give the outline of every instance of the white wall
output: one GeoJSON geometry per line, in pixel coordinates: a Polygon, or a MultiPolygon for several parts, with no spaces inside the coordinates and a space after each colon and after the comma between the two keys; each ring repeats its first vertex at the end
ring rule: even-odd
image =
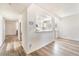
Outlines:
{"type": "Polygon", "coordinates": [[[5,21],[5,34],[8,35],[16,35],[16,21],[5,21]]]}
{"type": "MultiPolygon", "coordinates": [[[[25,49],[26,53],[29,53],[34,51],[48,44],[49,43],[54,41],[54,31],[49,31],[51,32],[47,31],[49,32],[37,32],[33,31],[35,30],[35,25],[36,15],[39,13],[43,13],[41,12],[45,13],[49,13],[47,12],[38,6],[37,6],[33,4],[33,6],[32,4],[29,8],[28,6],[27,13],[24,15],[27,15],[23,17],[26,18],[22,20],[22,27],[23,25],[22,29],[23,27],[22,32],[22,37],[23,41],[22,41],[24,49],[25,49]],[[29,25],[29,21],[32,21],[33,23],[33,25],[29,25]]],[[[54,20],[53,23],[54,25],[54,20]]]]}
{"type": "Polygon", "coordinates": [[[70,39],[74,40],[79,41],[79,14],[75,14],[77,15],[73,15],[66,17],[63,18],[58,22],[59,30],[60,33],[59,33],[61,37],[70,39]]]}
{"type": "Polygon", "coordinates": [[[0,16],[0,46],[1,46],[5,38],[5,37],[4,34],[5,36],[4,31],[4,24],[5,26],[3,18],[0,16]]]}
{"type": "Polygon", "coordinates": [[[22,37],[22,46],[23,46],[25,51],[27,52],[28,50],[28,44],[29,40],[27,38],[27,9],[25,13],[23,13],[21,21],[21,25],[22,37]]]}

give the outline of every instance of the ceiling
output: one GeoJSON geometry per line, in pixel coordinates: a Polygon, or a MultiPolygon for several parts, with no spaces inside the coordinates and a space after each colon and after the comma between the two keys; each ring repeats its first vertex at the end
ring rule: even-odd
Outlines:
{"type": "Polygon", "coordinates": [[[53,13],[61,17],[69,16],[73,14],[79,13],[79,4],[77,3],[50,3],[44,4],[40,3],[42,4],[36,4],[39,6],[47,10],[48,11],[53,14],[53,13]]]}
{"type": "Polygon", "coordinates": [[[0,16],[1,16],[8,19],[12,20],[16,20],[22,16],[22,12],[23,14],[26,10],[26,9],[29,5],[30,4],[26,4],[22,3],[24,4],[20,3],[21,4],[17,3],[0,3],[0,16]]]}
{"type": "Polygon", "coordinates": [[[3,10],[8,11],[8,10],[14,12],[21,14],[25,9],[26,11],[26,8],[31,4],[25,3],[0,3],[0,11],[5,11],[3,10]]]}
{"type": "MultiPolygon", "coordinates": [[[[35,4],[42,8],[53,14],[55,14],[59,16],[60,17],[70,16],[70,15],[74,14],[78,14],[79,12],[79,4],[77,3],[37,3],[39,4],[35,4]]],[[[7,10],[21,14],[25,11],[27,10],[27,8],[32,4],[30,3],[1,3],[0,5],[0,9],[1,11],[6,10],[7,10]]]]}

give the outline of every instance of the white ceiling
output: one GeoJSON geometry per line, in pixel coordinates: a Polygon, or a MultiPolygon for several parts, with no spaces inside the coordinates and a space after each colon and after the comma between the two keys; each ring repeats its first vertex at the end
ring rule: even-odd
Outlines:
{"type": "Polygon", "coordinates": [[[22,3],[24,4],[14,3],[0,3],[0,16],[1,16],[8,19],[12,20],[16,20],[20,18],[22,14],[23,13],[27,10],[26,9],[29,5],[30,4],[26,4],[22,3]]]}
{"type": "Polygon", "coordinates": [[[26,3],[28,4],[22,3],[4,3],[0,4],[0,9],[1,11],[4,10],[6,11],[7,10],[18,13],[22,13],[25,9],[26,11],[26,8],[31,4],[26,3]]]}
{"type": "MultiPolygon", "coordinates": [[[[43,8],[49,12],[53,14],[55,14],[59,16],[60,17],[70,16],[70,15],[79,13],[79,4],[77,3],[37,3],[39,4],[35,4],[37,5],[42,8],[43,8]]],[[[10,3],[4,4],[6,3],[2,4],[4,3],[0,4],[0,10],[9,10],[15,13],[20,13],[20,14],[27,10],[27,6],[28,7],[32,4],[30,3],[10,3]]]]}
{"type": "Polygon", "coordinates": [[[44,4],[40,3],[42,4],[36,4],[39,6],[47,10],[51,13],[54,13],[61,17],[69,16],[70,15],[74,14],[79,13],[79,4],[77,3],[50,3],[44,4]]]}

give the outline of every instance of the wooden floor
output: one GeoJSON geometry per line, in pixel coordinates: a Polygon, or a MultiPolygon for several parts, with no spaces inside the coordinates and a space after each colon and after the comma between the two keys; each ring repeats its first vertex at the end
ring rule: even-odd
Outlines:
{"type": "Polygon", "coordinates": [[[25,56],[26,54],[21,44],[21,43],[17,38],[17,36],[6,36],[6,39],[0,49],[0,55],[3,56],[25,56]]]}
{"type": "Polygon", "coordinates": [[[66,39],[59,38],[56,40],[54,41],[56,42],[51,43],[48,45],[38,50],[31,53],[32,54],[26,55],[26,54],[22,46],[20,41],[18,40],[16,36],[7,36],[6,39],[3,44],[1,48],[0,49],[0,55],[3,56],[79,56],[79,41],[75,41],[66,39]]]}
{"type": "Polygon", "coordinates": [[[30,55],[35,56],[79,56],[79,41],[76,41],[65,39],[60,38],[58,39],[54,42],[36,51],[30,54],[30,55]]]}

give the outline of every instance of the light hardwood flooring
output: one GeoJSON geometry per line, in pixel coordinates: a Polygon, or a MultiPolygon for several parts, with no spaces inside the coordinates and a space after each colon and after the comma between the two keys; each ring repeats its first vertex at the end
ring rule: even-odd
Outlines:
{"type": "Polygon", "coordinates": [[[53,42],[42,48],[36,51],[32,52],[32,53],[27,55],[24,50],[21,44],[21,41],[18,40],[16,36],[7,36],[6,39],[3,44],[1,48],[0,49],[0,55],[3,56],[79,56],[79,41],[76,41],[67,39],[59,38],[54,41],[56,42],[53,42]]]}
{"type": "Polygon", "coordinates": [[[17,36],[6,36],[6,39],[0,49],[0,55],[3,56],[25,56],[26,54],[21,44],[21,43],[17,38],[17,36]]]}
{"type": "Polygon", "coordinates": [[[30,54],[30,55],[35,56],[79,56],[79,41],[75,41],[67,39],[60,38],[59,37],[56,41],[38,50],[30,54]]]}

